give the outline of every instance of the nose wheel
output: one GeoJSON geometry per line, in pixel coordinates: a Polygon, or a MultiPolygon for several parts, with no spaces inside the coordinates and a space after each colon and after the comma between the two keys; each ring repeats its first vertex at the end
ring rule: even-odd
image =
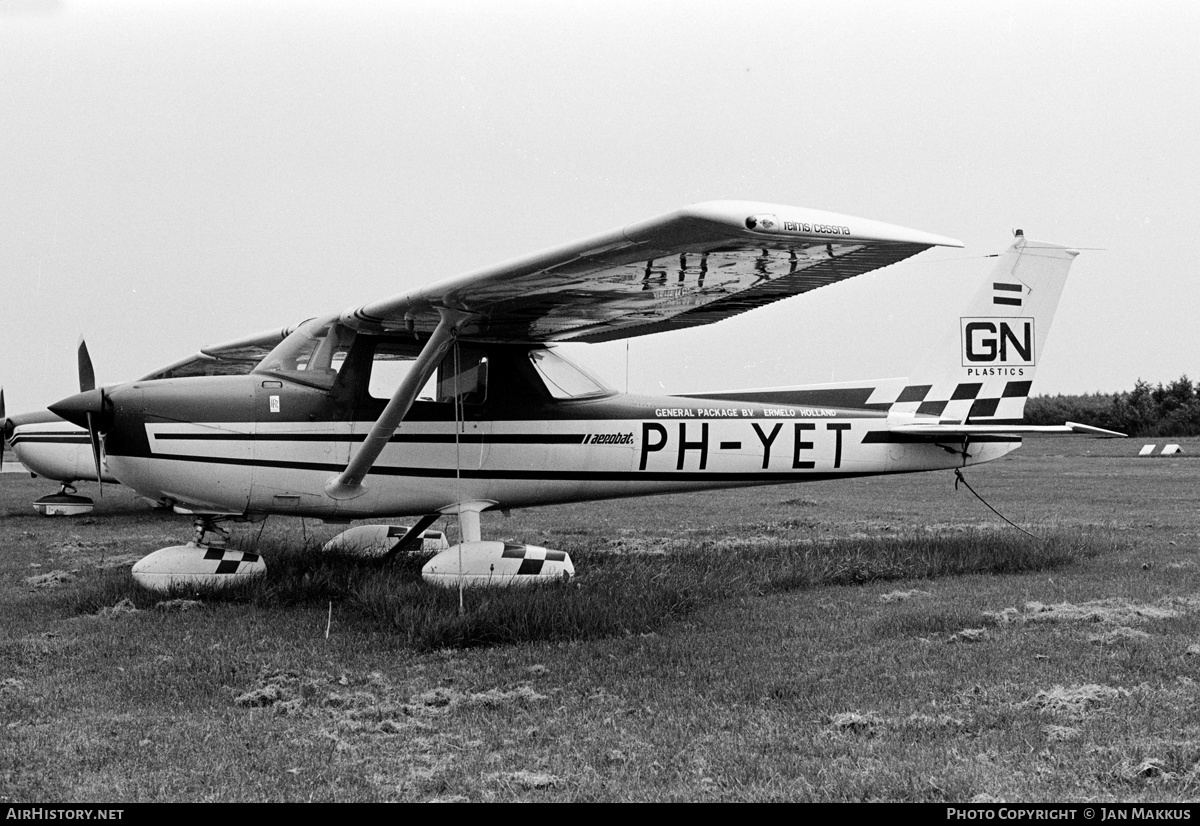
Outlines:
{"type": "Polygon", "coordinates": [[[57,493],[41,497],[32,504],[35,510],[44,516],[72,516],[85,514],[92,511],[94,504],[92,499],[76,494],[76,489],[71,485],[64,482],[57,493]]]}

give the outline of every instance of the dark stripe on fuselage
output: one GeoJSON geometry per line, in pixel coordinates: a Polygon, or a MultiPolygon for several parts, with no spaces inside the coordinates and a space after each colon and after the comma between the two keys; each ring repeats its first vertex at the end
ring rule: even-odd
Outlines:
{"type": "MultiPolygon", "coordinates": [[[[368,475],[387,476],[405,476],[417,478],[460,478],[476,480],[568,481],[663,481],[754,483],[775,483],[793,481],[820,481],[850,477],[880,475],[894,471],[797,473],[791,472],[629,471],[494,470],[459,468],[392,467],[378,465],[371,468],[368,475]]],[[[272,461],[218,457],[154,454],[153,459],[199,463],[314,471],[341,472],[346,466],[341,463],[272,461]]]]}
{"type": "MultiPolygon", "coordinates": [[[[363,442],[366,434],[318,434],[160,433],[153,436],[158,440],[191,441],[244,441],[267,442],[343,443],[363,442]]],[[[584,443],[585,434],[477,434],[457,434],[457,442],[464,444],[544,444],[577,445],[584,443]]],[[[187,461],[255,465],[304,469],[327,469],[341,471],[345,465],[338,464],[274,461],[153,453],[149,457],[187,461]]],[[[862,439],[862,444],[895,443],[927,443],[939,441],[962,441],[963,435],[949,435],[903,434],[886,431],[869,431],[862,439]]],[[[396,434],[388,441],[395,443],[456,444],[456,434],[396,434]]],[[[969,436],[973,442],[1021,442],[1021,437],[990,434],[969,436]]],[[[976,423],[999,424],[1020,424],[1022,420],[989,419],[976,423]]],[[[734,449],[734,442],[720,442],[721,449],[734,449]]],[[[84,436],[82,444],[89,443],[84,436]]]]}
{"type": "MultiPolygon", "coordinates": [[[[473,433],[443,434],[395,434],[388,441],[394,443],[424,443],[447,444],[461,443],[516,444],[544,444],[567,445],[582,444],[587,434],[485,434],[473,433]]],[[[153,433],[153,439],[167,441],[243,441],[266,442],[350,443],[365,441],[366,433],[359,434],[236,433],[153,433]]],[[[84,436],[84,444],[88,441],[84,436]]]]}
{"type": "Polygon", "coordinates": [[[26,442],[40,444],[90,444],[89,436],[85,435],[41,434],[17,434],[9,442],[13,446],[26,442]]]}

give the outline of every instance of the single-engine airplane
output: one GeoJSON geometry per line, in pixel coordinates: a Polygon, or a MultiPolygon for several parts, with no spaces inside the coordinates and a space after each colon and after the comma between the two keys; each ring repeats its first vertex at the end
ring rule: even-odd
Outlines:
{"type": "Polygon", "coordinates": [[[195,516],[194,541],[153,553],[137,565],[193,573],[200,560],[231,573],[261,569],[256,555],[224,550],[225,520],[287,514],[342,521],[399,516],[418,517],[413,538],[443,514],[458,516],[461,541],[426,564],[425,579],[444,582],[496,582],[568,575],[574,571],[565,552],[481,539],[480,512],[563,502],[955,468],[996,459],[1019,446],[1022,434],[1038,432],[1117,434],[1082,425],[1022,426],[1023,405],[1075,250],[1017,236],[967,307],[943,320],[945,341],[905,380],[656,397],[617,393],[555,352],[555,341],[601,342],[707,324],[898,262],[934,246],[962,247],[955,239],[864,219],[776,204],[720,200],[700,204],[302,324],[247,375],[148,380],[82,393],[50,407],[103,441],[113,475],[139,492],[195,516]]]}
{"type": "MultiPolygon", "coordinates": [[[[89,513],[95,506],[91,498],[79,495],[74,487],[74,482],[85,481],[114,484],[119,481],[108,472],[100,450],[94,450],[86,428],[73,424],[45,409],[6,417],[2,389],[0,389],[0,461],[6,448],[11,450],[21,464],[33,475],[60,482],[59,492],[41,497],[34,502],[34,509],[46,516],[71,516],[89,513]]],[[[293,330],[293,327],[269,330],[203,348],[195,354],[154,371],[141,380],[246,374],[293,330]]],[[[95,389],[95,372],[85,343],[81,338],[77,351],[80,392],[87,392],[95,389]]]]}

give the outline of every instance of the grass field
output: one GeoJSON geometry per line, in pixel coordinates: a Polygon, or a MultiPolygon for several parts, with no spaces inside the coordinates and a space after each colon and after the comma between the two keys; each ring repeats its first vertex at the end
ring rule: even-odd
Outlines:
{"type": "Polygon", "coordinates": [[[1018,534],[942,473],[563,506],[485,517],[484,535],[569,550],[580,572],[572,586],[469,594],[465,618],[455,613],[455,596],[414,582],[419,559],[385,569],[312,551],[342,528],[284,518],[236,528],[233,545],[268,553],[268,580],[220,599],[162,601],[133,584],[127,569],[140,556],[189,537],[188,520],[150,510],[123,489],[108,488],[91,517],[41,519],[28,504],[54,485],[8,473],[0,481],[0,802],[571,800],[670,801],[1181,801],[1200,797],[1200,517],[1200,440],[1183,440],[1184,458],[1136,458],[1140,442],[1075,439],[1034,439],[1008,458],[966,472],[966,478],[993,506],[1043,540],[1018,534]]]}

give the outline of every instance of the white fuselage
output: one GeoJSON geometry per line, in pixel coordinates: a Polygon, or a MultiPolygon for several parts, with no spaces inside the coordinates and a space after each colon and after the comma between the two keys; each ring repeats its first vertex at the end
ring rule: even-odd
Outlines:
{"type": "Polygon", "coordinates": [[[1015,439],[970,443],[964,458],[961,441],[947,446],[900,439],[889,432],[886,416],[873,413],[778,407],[765,416],[763,405],[729,402],[700,408],[694,399],[655,399],[640,418],[578,417],[563,419],[403,423],[373,466],[357,498],[336,501],[325,494],[324,484],[343,469],[371,422],[165,422],[145,424],[150,456],[110,455],[111,472],[146,496],[170,498],[189,508],[226,513],[278,513],[347,519],[434,513],[462,502],[490,502],[502,508],[728,487],[803,482],[843,477],[947,469],[993,460],[1021,444],[1015,439]]]}
{"type": "MultiPolygon", "coordinates": [[[[87,431],[67,421],[56,419],[52,421],[42,421],[19,425],[15,428],[11,441],[13,454],[30,472],[38,476],[66,483],[77,481],[96,481],[95,463],[87,431]]],[[[102,463],[102,482],[115,484],[116,480],[102,463]]]]}

